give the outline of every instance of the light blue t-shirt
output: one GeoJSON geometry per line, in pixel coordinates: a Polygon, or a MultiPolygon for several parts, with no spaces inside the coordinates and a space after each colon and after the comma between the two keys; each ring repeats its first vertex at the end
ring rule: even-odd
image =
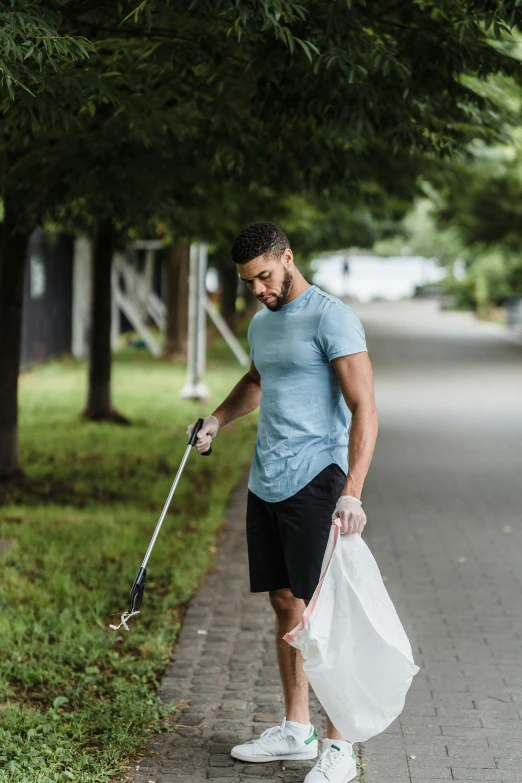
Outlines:
{"type": "Polygon", "coordinates": [[[367,351],[364,328],[356,313],[339,299],[313,285],[275,313],[266,308],[256,313],[249,324],[248,337],[251,358],[261,377],[261,397],[256,444],[247,487],[265,501],[276,502],[294,495],[333,461],[347,474],[348,470],[348,428],[352,415],[344,399],[335,369],[330,363],[335,357],[367,351]]]}

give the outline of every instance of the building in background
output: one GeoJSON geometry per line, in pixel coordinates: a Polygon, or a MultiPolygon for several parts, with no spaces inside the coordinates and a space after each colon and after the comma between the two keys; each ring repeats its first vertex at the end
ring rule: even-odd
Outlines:
{"type": "Polygon", "coordinates": [[[336,296],[365,302],[375,299],[395,299],[415,297],[417,287],[441,281],[447,274],[447,270],[438,264],[436,260],[413,256],[391,257],[381,257],[358,251],[341,251],[337,253],[315,259],[311,264],[314,271],[314,282],[336,296]]]}
{"type": "Polygon", "coordinates": [[[21,358],[22,368],[71,352],[72,336],[73,272],[74,237],[63,234],[50,234],[40,229],[33,232],[29,242],[24,294],[21,358]]]}
{"type": "MultiPolygon", "coordinates": [[[[21,366],[24,370],[32,365],[68,354],[78,359],[87,359],[88,352],[91,306],[91,262],[90,245],[87,239],[37,230],[32,235],[29,243],[25,283],[21,366]]],[[[167,285],[165,270],[165,248],[161,240],[140,240],[114,254],[112,268],[112,299],[111,340],[113,351],[122,345],[120,337],[124,332],[136,332],[133,344],[147,349],[155,357],[162,356],[167,320],[167,307],[162,297],[167,285]]],[[[216,270],[206,270],[206,245],[196,243],[191,246],[191,253],[205,255],[205,268],[199,317],[205,321],[208,314],[241,366],[248,366],[248,356],[221,316],[215,300],[218,299],[216,270]]],[[[186,291],[190,294],[189,278],[186,291]]]]}

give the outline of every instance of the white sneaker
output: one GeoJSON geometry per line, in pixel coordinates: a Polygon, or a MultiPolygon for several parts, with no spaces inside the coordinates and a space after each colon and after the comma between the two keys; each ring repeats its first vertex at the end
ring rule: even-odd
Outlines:
{"type": "Polygon", "coordinates": [[[308,738],[304,740],[298,738],[285,727],[286,719],[283,719],[282,724],[277,726],[271,727],[262,732],[259,738],[233,747],[230,753],[234,758],[249,762],[264,762],[274,760],[307,760],[316,758],[318,754],[318,744],[317,735],[313,726],[308,738]]]}
{"type": "Polygon", "coordinates": [[[357,775],[357,770],[356,757],[351,744],[347,742],[337,742],[334,740],[324,740],[322,744],[322,752],[320,757],[317,762],[304,779],[304,783],[348,783],[354,779],[357,775]]]}

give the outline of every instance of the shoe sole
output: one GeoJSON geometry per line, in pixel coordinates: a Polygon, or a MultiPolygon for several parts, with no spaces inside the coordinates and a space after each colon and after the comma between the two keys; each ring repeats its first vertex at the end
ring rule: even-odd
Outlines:
{"type": "Polygon", "coordinates": [[[293,754],[273,756],[269,756],[265,755],[261,756],[251,756],[238,752],[231,751],[232,757],[243,761],[256,763],[255,762],[263,763],[264,762],[286,760],[308,760],[315,759],[318,755],[318,751],[298,754],[293,754]]]}
{"type": "Polygon", "coordinates": [[[352,781],[357,777],[358,773],[357,767],[353,772],[349,773],[349,776],[343,779],[342,783],[350,783],[350,781],[352,781]]]}

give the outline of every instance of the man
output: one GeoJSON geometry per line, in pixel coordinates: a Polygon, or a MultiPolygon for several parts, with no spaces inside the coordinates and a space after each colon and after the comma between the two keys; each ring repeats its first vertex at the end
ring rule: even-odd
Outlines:
{"type": "MultiPolygon", "coordinates": [[[[232,748],[232,757],[250,762],[316,758],[318,751],[317,735],[309,720],[308,687],[300,652],[283,641],[283,635],[297,625],[319,581],[321,565],[333,517],[340,517],[342,533],[361,534],[367,520],[359,498],[373,455],[378,427],[372,372],[362,324],[354,311],[339,299],[308,283],[295,265],[290,243],[280,227],[270,223],[253,223],[240,232],[232,247],[232,257],[241,278],[266,308],[255,313],[247,331],[252,365],[222,404],[205,420],[197,438],[196,449],[205,453],[220,427],[260,406],[257,439],[249,476],[246,527],[251,592],[267,591],[276,616],[276,648],[285,701],[285,716],[281,725],[265,730],[259,738],[232,748]]],[[[356,777],[356,762],[350,738],[343,738],[327,717],[327,737],[322,744],[322,753],[304,783],[346,783],[356,777]]]]}

